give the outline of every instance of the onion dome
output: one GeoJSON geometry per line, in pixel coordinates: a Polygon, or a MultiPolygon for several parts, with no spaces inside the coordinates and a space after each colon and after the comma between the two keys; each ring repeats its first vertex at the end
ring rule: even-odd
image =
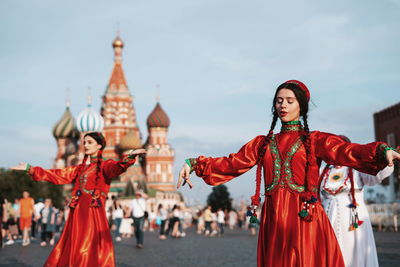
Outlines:
{"type": "Polygon", "coordinates": [[[68,105],[67,105],[66,109],[60,120],[54,125],[53,130],[53,135],[56,139],[63,138],[72,138],[76,136],[75,121],[74,117],[72,115],[68,105]]]}
{"type": "Polygon", "coordinates": [[[122,48],[124,47],[124,43],[123,42],[118,35],[115,40],[114,40],[112,44],[113,48],[117,48],[118,47],[122,48]]]}
{"type": "Polygon", "coordinates": [[[147,122],[147,124],[148,128],[159,127],[168,128],[170,124],[170,121],[168,116],[164,110],[162,108],[159,102],[157,102],[157,103],[153,111],[152,111],[148,117],[147,122]]]}
{"type": "Polygon", "coordinates": [[[80,113],[77,118],[77,129],[81,132],[101,132],[103,129],[104,125],[104,121],[103,117],[94,110],[91,105],[91,98],[92,97],[88,96],[88,104],[87,108],[80,113]]]}
{"type": "Polygon", "coordinates": [[[142,148],[142,144],[141,141],[138,136],[134,131],[130,130],[121,140],[118,146],[122,151],[124,151],[132,149],[137,149],[142,148]]]}

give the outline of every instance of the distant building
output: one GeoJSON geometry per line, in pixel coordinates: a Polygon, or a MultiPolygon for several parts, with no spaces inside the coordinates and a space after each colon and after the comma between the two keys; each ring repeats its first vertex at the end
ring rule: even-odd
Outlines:
{"type": "MultiPolygon", "coordinates": [[[[374,121],[375,137],[376,141],[380,141],[387,142],[389,146],[394,147],[400,146],[400,103],[398,103],[373,114],[374,121]]],[[[372,187],[366,187],[364,192],[366,200],[379,203],[384,203],[393,202],[400,199],[400,186],[399,179],[400,175],[399,170],[399,165],[395,163],[395,168],[393,174],[388,178],[383,181],[381,185],[377,185],[372,187]]]]}
{"type": "MultiPolygon", "coordinates": [[[[101,115],[94,110],[91,105],[91,96],[88,96],[88,107],[81,112],[75,120],[70,111],[70,103],[67,102],[65,111],[61,118],[53,128],[53,134],[57,142],[57,154],[53,165],[56,169],[79,164],[84,156],[82,137],[88,132],[95,131],[103,132],[107,142],[103,154],[104,158],[118,160],[122,155],[132,149],[145,148],[148,152],[143,159],[139,160],[122,175],[111,183],[110,194],[121,197],[133,197],[136,190],[144,190],[150,197],[149,202],[149,209],[155,210],[160,202],[167,208],[182,202],[182,195],[175,190],[173,175],[173,166],[175,154],[173,149],[168,143],[168,130],[170,123],[170,119],[162,107],[158,99],[154,109],[149,115],[147,119],[148,136],[146,141],[142,142],[142,136],[137,123],[136,113],[133,103],[134,99],[128,88],[122,64],[122,51],[124,44],[118,35],[112,44],[114,51],[114,66],[105,93],[102,98],[101,115]]],[[[71,185],[64,187],[67,192],[71,189],[71,185]]]]}

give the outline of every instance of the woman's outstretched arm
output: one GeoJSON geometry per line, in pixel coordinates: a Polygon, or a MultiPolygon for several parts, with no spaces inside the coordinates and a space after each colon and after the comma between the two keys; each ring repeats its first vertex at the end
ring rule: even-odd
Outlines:
{"type": "Polygon", "coordinates": [[[60,169],[52,169],[46,170],[41,167],[37,166],[32,166],[26,163],[20,163],[19,165],[9,168],[15,170],[25,171],[31,176],[33,180],[38,181],[46,181],[50,182],[54,184],[67,184],[72,183],[74,178],[76,177],[76,173],[79,166],[72,166],[60,169]]]}
{"type": "Polygon", "coordinates": [[[133,150],[128,154],[122,157],[119,161],[109,160],[105,161],[103,165],[103,172],[106,178],[109,179],[115,178],[117,177],[124,172],[132,165],[136,162],[136,157],[139,155],[143,155],[147,152],[146,151],[145,149],[135,149],[137,150],[133,150]]]}
{"type": "Polygon", "coordinates": [[[256,165],[257,163],[260,146],[265,136],[260,135],[255,138],[246,144],[236,153],[231,154],[227,157],[214,158],[201,156],[195,159],[188,160],[181,169],[177,187],[179,188],[185,180],[191,187],[192,185],[189,178],[189,174],[191,171],[195,171],[197,176],[201,177],[208,184],[215,186],[226,182],[246,172],[256,165]]]}
{"type": "Polygon", "coordinates": [[[329,164],[334,165],[347,166],[356,169],[361,172],[376,175],[381,170],[387,166],[393,166],[393,160],[400,160],[400,154],[383,142],[374,142],[366,144],[359,144],[346,142],[339,136],[327,133],[319,132],[314,132],[315,138],[313,138],[313,144],[315,148],[316,157],[323,160],[329,164]]]}

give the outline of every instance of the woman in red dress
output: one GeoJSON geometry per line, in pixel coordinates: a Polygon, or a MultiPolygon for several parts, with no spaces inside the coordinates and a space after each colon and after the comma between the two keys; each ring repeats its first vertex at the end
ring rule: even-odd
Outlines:
{"type": "Polygon", "coordinates": [[[102,134],[97,132],[91,132],[84,135],[84,142],[85,156],[81,165],[58,169],[46,170],[40,167],[34,167],[22,162],[17,166],[13,167],[14,170],[26,170],[31,177],[36,181],[47,181],[56,184],[67,184],[74,183],[72,194],[72,199],[70,205],[70,212],[63,231],[59,240],[52,251],[44,266],[115,266],[114,249],[104,206],[106,198],[110,188],[111,179],[117,177],[135,162],[135,157],[139,154],[145,153],[145,149],[139,149],[132,152],[118,161],[110,160],[102,161],[102,151],[106,144],[105,140],[102,134]],[[85,163],[90,157],[90,164],[85,163]]]}
{"type": "Polygon", "coordinates": [[[255,211],[260,202],[260,189],[262,168],[264,173],[265,199],[261,212],[257,259],[258,266],[344,266],[342,255],[333,230],[322,206],[319,200],[318,190],[320,181],[319,176],[319,168],[322,160],[329,164],[348,166],[366,173],[375,174],[387,165],[393,165],[393,159],[399,159],[400,155],[388,147],[385,143],[377,142],[362,145],[344,142],[339,136],[318,131],[310,132],[307,121],[308,105],[310,98],[309,90],[301,81],[291,80],[284,83],[277,88],[274,98],[272,111],[273,119],[269,133],[265,136],[258,136],[246,144],[237,152],[226,157],[214,158],[201,156],[197,158],[187,159],[180,172],[178,184],[178,189],[182,182],[192,187],[189,174],[193,171],[208,184],[215,186],[226,182],[244,173],[257,164],[256,187],[256,192],[252,199],[253,214],[251,220],[256,222],[255,211]],[[279,134],[273,133],[278,117],[283,125],[279,134]],[[304,126],[299,122],[301,116],[303,118],[304,126]]]}

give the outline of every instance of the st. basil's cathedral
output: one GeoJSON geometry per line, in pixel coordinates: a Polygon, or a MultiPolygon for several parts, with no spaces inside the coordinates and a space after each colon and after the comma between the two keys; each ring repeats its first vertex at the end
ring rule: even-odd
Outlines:
{"type": "MultiPolygon", "coordinates": [[[[148,136],[146,141],[142,142],[142,137],[137,122],[136,113],[133,103],[133,97],[128,88],[122,65],[122,51],[124,47],[123,42],[118,35],[112,44],[114,51],[114,66],[105,93],[102,97],[102,104],[100,114],[95,111],[91,105],[91,96],[88,95],[87,108],[80,113],[75,120],[70,110],[70,105],[67,101],[66,109],[60,120],[54,125],[53,134],[57,143],[57,154],[52,167],[59,168],[79,164],[84,156],[83,144],[81,140],[85,133],[95,131],[104,133],[107,143],[102,156],[107,159],[118,159],[125,153],[132,149],[145,148],[147,152],[145,156],[139,160],[122,175],[111,183],[110,194],[124,198],[133,197],[136,190],[144,190],[150,197],[151,208],[155,208],[160,202],[166,207],[171,207],[175,204],[181,203],[182,197],[175,189],[173,175],[173,166],[175,154],[174,150],[167,142],[168,129],[170,124],[169,118],[158,101],[147,119],[148,136]]],[[[66,186],[65,191],[69,191],[72,186],[66,186]]]]}

